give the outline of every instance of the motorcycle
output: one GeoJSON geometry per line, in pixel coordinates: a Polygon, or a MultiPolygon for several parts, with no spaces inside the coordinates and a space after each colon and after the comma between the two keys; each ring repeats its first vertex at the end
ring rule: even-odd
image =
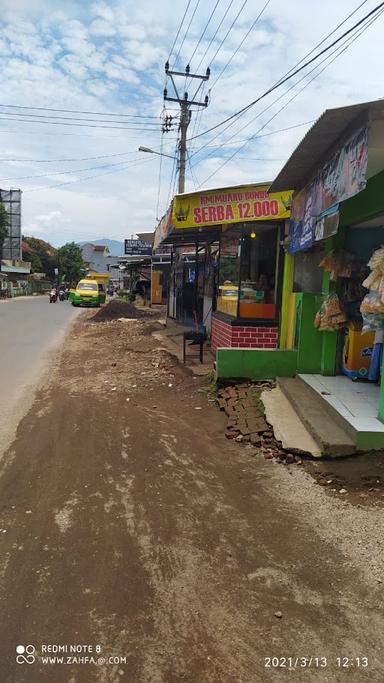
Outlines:
{"type": "Polygon", "coordinates": [[[57,301],[57,293],[55,289],[51,289],[50,291],[49,298],[49,302],[52,303],[56,303],[57,301]]]}
{"type": "Polygon", "coordinates": [[[59,301],[64,301],[66,299],[66,295],[64,290],[60,290],[59,293],[59,301]]]}

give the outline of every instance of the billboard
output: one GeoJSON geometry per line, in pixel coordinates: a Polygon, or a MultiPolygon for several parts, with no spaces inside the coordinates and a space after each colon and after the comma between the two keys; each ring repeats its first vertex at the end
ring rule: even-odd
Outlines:
{"type": "Polygon", "coordinates": [[[21,189],[16,189],[6,190],[0,189],[0,201],[4,206],[8,214],[9,219],[8,236],[4,239],[2,258],[5,259],[11,259],[22,260],[22,246],[21,223],[21,189]]]}
{"type": "Polygon", "coordinates": [[[272,194],[268,192],[269,184],[254,184],[192,193],[191,194],[177,195],[174,199],[172,217],[172,223],[176,229],[197,228],[208,226],[235,223],[239,222],[277,220],[289,218],[292,199],[292,191],[285,191],[272,194]]]}
{"type": "Polygon", "coordinates": [[[152,246],[146,242],[138,239],[124,239],[124,251],[125,255],[136,256],[152,256],[152,246]]]}

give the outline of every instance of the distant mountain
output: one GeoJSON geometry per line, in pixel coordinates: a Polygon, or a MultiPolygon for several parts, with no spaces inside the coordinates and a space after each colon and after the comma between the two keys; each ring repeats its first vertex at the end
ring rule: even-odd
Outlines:
{"type": "Polygon", "coordinates": [[[81,246],[85,244],[90,243],[97,245],[104,245],[108,247],[110,252],[110,256],[124,256],[124,243],[117,240],[113,240],[105,238],[106,239],[98,239],[94,240],[90,239],[77,243],[81,246]]]}

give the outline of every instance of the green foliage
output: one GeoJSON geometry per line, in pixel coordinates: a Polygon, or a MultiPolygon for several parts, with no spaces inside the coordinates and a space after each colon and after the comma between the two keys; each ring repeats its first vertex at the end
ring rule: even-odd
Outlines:
{"type": "Polygon", "coordinates": [[[25,237],[24,235],[22,242],[22,248],[23,260],[32,262],[31,263],[32,272],[43,272],[52,279],[54,278],[54,269],[58,266],[57,255],[57,250],[50,244],[44,240],[33,237],[25,237]]]}
{"type": "Polygon", "coordinates": [[[208,373],[207,372],[206,378],[207,382],[209,385],[209,395],[211,399],[217,399],[217,395],[220,388],[220,386],[218,382],[217,381],[216,376],[214,370],[213,370],[208,373]]]}
{"type": "Polygon", "coordinates": [[[2,251],[4,241],[8,234],[9,220],[9,216],[4,206],[0,201],[0,254],[2,251]]]}
{"type": "Polygon", "coordinates": [[[76,285],[79,280],[86,274],[86,266],[83,260],[81,248],[76,243],[72,242],[64,245],[58,249],[58,263],[60,280],[68,282],[72,285],[76,285]]]}

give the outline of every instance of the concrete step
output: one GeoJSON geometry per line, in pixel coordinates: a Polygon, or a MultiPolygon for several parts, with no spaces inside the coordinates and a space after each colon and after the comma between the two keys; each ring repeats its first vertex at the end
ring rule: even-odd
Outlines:
{"type": "Polygon", "coordinates": [[[322,455],[320,447],[300,419],[291,403],[279,387],[274,388],[274,389],[262,392],[261,397],[265,407],[265,416],[268,423],[272,425],[275,437],[279,441],[281,441],[284,449],[295,453],[314,456],[318,458],[322,455]]]}
{"type": "Polygon", "coordinates": [[[290,402],[296,413],[320,448],[321,454],[327,457],[338,457],[353,454],[356,450],[355,441],[352,436],[341,422],[338,414],[328,403],[299,377],[293,378],[277,378],[278,386],[290,402]]]}

